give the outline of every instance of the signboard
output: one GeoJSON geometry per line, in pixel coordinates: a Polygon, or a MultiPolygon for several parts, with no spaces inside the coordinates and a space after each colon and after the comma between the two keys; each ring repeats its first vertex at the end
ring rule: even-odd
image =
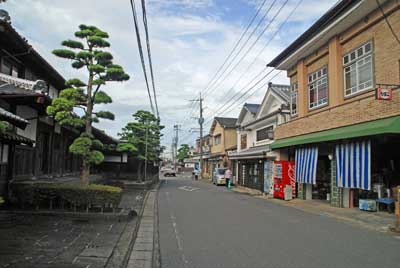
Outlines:
{"type": "Polygon", "coordinates": [[[377,88],[376,91],[376,99],[381,100],[392,100],[392,89],[390,88],[377,88]]]}

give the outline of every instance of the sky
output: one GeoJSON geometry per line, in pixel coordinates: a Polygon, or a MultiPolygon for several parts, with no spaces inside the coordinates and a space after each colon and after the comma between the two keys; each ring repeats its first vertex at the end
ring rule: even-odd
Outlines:
{"type": "MultiPolygon", "coordinates": [[[[209,126],[214,116],[237,117],[244,103],[260,103],[266,91],[268,82],[288,84],[286,73],[274,70],[255,87],[249,90],[252,85],[270,71],[265,65],[300,35],[331,7],[335,4],[336,0],[161,0],[146,0],[146,7],[156,91],[161,121],[165,127],[161,143],[170,149],[174,124],[180,125],[179,142],[193,144],[199,133],[197,119],[199,112],[198,102],[190,102],[203,93],[204,101],[205,133],[209,132],[209,126]],[[264,3],[254,22],[225,65],[226,71],[216,73],[235,45],[258,9],[264,3]]],[[[111,83],[103,88],[113,99],[113,103],[97,109],[108,109],[116,115],[115,121],[102,120],[97,126],[116,138],[124,125],[133,119],[131,115],[140,109],[151,110],[139,56],[129,0],[78,0],[9,0],[4,4],[0,4],[0,8],[7,10],[11,17],[12,24],[22,36],[67,79],[75,77],[85,79],[84,73],[71,68],[70,63],[51,54],[52,49],[59,48],[62,40],[73,38],[73,34],[80,24],[94,25],[109,33],[111,46],[109,50],[114,56],[114,62],[123,66],[125,70],[131,77],[129,81],[121,83],[117,82],[111,83]]],[[[142,21],[140,1],[136,0],[140,23],[142,21]]],[[[145,37],[142,23],[140,29],[143,41],[145,37]]]]}

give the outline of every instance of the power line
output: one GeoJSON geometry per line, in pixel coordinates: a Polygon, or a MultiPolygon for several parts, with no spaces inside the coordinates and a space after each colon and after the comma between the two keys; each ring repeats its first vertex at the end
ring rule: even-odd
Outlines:
{"type": "MultiPolygon", "coordinates": [[[[276,2],[276,0],[274,0],[256,26],[242,45],[239,50],[235,55],[228,65],[224,70],[218,77],[210,87],[207,91],[204,92],[204,94],[209,93],[211,89],[212,91],[212,86],[215,86],[216,84],[220,85],[222,82],[226,80],[226,79],[232,71],[236,68],[238,64],[235,65],[235,66],[222,80],[218,81],[226,72],[243,50],[244,49],[251,38],[255,33],[265,19],[276,2]]],[[[260,38],[264,33],[266,29],[270,26],[275,17],[270,21],[268,25],[261,33],[258,37],[256,41],[251,45],[250,49],[257,43],[260,38]]],[[[239,64],[243,59],[248,53],[249,51],[249,48],[247,51],[238,62],[239,64]]],[[[287,0],[286,1],[283,6],[287,4],[287,0]]],[[[280,11],[279,9],[278,14],[280,11]]]]}
{"type": "Polygon", "coordinates": [[[283,9],[287,4],[289,0],[286,0],[281,6],[275,14],[268,24],[258,36],[257,38],[251,45],[234,66],[225,76],[222,80],[218,82],[218,85],[213,89],[215,90],[220,86],[239,65],[251,50],[260,39],[262,36],[271,25],[272,23],[281,12],[283,9]]]}
{"type": "Polygon", "coordinates": [[[392,26],[387,17],[387,16],[384,11],[379,1],[380,0],[376,0],[376,2],[386,22],[386,23],[388,26],[392,34],[396,40],[399,44],[400,46],[400,40],[399,38],[392,27],[392,26]]]}
{"type": "MultiPolygon", "coordinates": [[[[279,72],[275,73],[273,77],[271,77],[267,83],[265,83],[261,86],[255,90],[250,94],[243,100],[241,101],[245,101],[254,95],[258,90],[262,89],[271,82],[273,82],[271,81],[283,71],[280,70],[279,72]]],[[[236,106],[233,106],[233,104],[230,106],[226,108],[233,107],[230,110],[226,110],[220,113],[228,113],[232,111],[235,107],[236,106]]],[[[238,100],[241,99],[240,97],[238,100]]],[[[244,96],[243,94],[242,98],[244,96]]]]}
{"type": "Polygon", "coordinates": [[[260,12],[264,6],[266,2],[266,0],[264,0],[257,10],[255,15],[252,18],[248,24],[246,28],[242,33],[240,37],[235,44],[228,55],[225,59],[222,65],[218,68],[216,72],[207,85],[204,89],[203,91],[204,95],[205,93],[208,89],[209,86],[211,86],[212,82],[228,61],[228,60],[236,49],[244,37],[247,33],[249,29],[260,12]]]}
{"type": "MultiPolygon", "coordinates": [[[[258,59],[268,46],[275,37],[282,29],[289,19],[297,9],[303,1],[304,0],[299,0],[295,7],[292,10],[281,24],[277,30],[275,32],[270,38],[264,46],[259,52],[253,60],[247,67],[244,73],[242,73],[228,92],[227,94],[228,96],[230,91],[234,92],[233,90],[235,87],[239,82],[255,63],[257,59],[258,59]]],[[[261,72],[262,73],[265,69],[264,67],[261,72]]]]}
{"type": "Polygon", "coordinates": [[[159,111],[158,107],[156,91],[155,86],[153,70],[151,53],[149,37],[147,20],[146,5],[145,0],[141,0],[142,7],[143,21],[145,31],[146,39],[146,43],[148,56],[149,64],[150,71],[152,84],[154,97],[155,106],[156,108],[156,113],[158,119],[159,117],[159,111]]]}
{"type": "MultiPolygon", "coordinates": [[[[240,98],[252,89],[254,88],[270,75],[275,69],[274,67],[272,70],[271,70],[260,79],[248,89],[238,98],[240,98]]],[[[231,105],[226,108],[228,108],[232,106],[234,104],[232,103],[231,105]]],[[[223,111],[219,113],[221,113],[225,111],[226,111],[226,109],[223,111]]],[[[237,100],[237,99],[233,102],[235,103],[237,100]]],[[[207,121],[207,124],[209,121],[211,120],[207,121]]]]}
{"type": "Polygon", "coordinates": [[[228,100],[219,107],[217,109],[215,112],[216,115],[222,108],[223,108],[231,101],[243,90],[246,88],[258,78],[266,69],[267,68],[264,68],[255,76],[243,87],[237,92],[232,95],[228,100]]]}
{"type": "Polygon", "coordinates": [[[134,0],[130,0],[133,17],[136,35],[136,39],[137,39],[139,53],[141,60],[142,67],[145,79],[148,95],[151,107],[153,114],[155,113],[151,95],[148,81],[145,63],[143,53],[138,23],[137,15],[136,11],[135,2],[134,0]]]}

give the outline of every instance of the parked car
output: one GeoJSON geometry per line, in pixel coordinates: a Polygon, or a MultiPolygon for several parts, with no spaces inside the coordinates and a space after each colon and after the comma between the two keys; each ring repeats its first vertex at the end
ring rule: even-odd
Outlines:
{"type": "Polygon", "coordinates": [[[216,168],[214,171],[213,179],[213,183],[216,185],[224,185],[226,184],[225,175],[226,168],[216,168]]]}
{"type": "Polygon", "coordinates": [[[169,177],[171,176],[176,177],[176,171],[174,169],[170,168],[164,168],[161,170],[163,174],[165,177],[169,177]]]}

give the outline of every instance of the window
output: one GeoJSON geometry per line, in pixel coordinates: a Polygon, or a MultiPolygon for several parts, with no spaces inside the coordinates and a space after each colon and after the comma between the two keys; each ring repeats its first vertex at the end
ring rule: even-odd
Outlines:
{"type": "Polygon", "coordinates": [[[6,144],[1,144],[0,142],[0,163],[7,163],[8,161],[8,150],[9,146],[6,144]]]}
{"type": "Polygon", "coordinates": [[[247,134],[242,134],[240,140],[241,144],[240,142],[240,148],[242,149],[246,149],[247,147],[247,134]]]}
{"type": "Polygon", "coordinates": [[[214,144],[216,145],[221,144],[221,134],[217,135],[214,137],[214,144]]]}
{"type": "Polygon", "coordinates": [[[373,48],[372,46],[372,42],[369,42],[345,55],[343,58],[344,74],[344,84],[345,96],[349,96],[372,88],[373,84],[373,77],[372,52],[373,48]]]}
{"type": "Polygon", "coordinates": [[[298,111],[297,112],[298,98],[298,83],[296,82],[292,84],[291,89],[291,93],[290,108],[291,114],[292,116],[297,115],[298,111]]]}
{"type": "Polygon", "coordinates": [[[309,101],[309,108],[311,109],[319,107],[324,105],[327,104],[328,100],[328,88],[327,71],[327,67],[324,67],[317,71],[308,75],[308,79],[309,101]]]}
{"type": "Polygon", "coordinates": [[[10,75],[14,77],[18,77],[18,67],[10,62],[10,61],[3,59],[1,68],[1,72],[5,74],[10,75]]]}
{"type": "Polygon", "coordinates": [[[265,140],[268,139],[273,139],[272,135],[273,127],[274,126],[270,126],[259,130],[257,130],[256,135],[256,140],[259,141],[265,140]]]}

